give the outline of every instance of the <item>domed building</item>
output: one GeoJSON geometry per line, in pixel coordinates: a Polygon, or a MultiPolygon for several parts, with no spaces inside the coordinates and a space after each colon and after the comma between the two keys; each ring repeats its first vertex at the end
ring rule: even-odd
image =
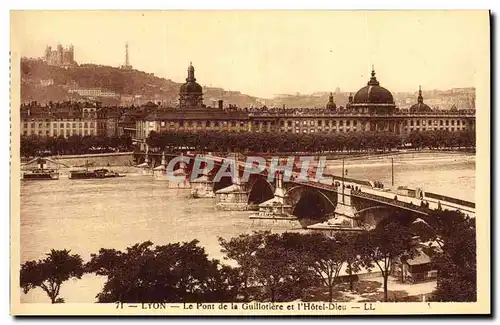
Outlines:
{"type": "Polygon", "coordinates": [[[334,101],[333,95],[334,94],[330,93],[329,98],[329,100],[327,104],[326,105],[326,109],[331,111],[335,111],[336,109],[336,105],[334,101]]]}
{"type": "MultiPolygon", "coordinates": [[[[394,96],[389,90],[381,86],[372,67],[369,82],[355,93],[348,96],[348,102],[345,107],[336,105],[333,93],[329,94],[328,101],[321,109],[301,108],[282,109],[278,108],[269,109],[264,106],[261,110],[257,109],[237,108],[232,105],[224,106],[223,100],[218,100],[218,105],[214,107],[203,105],[203,87],[196,82],[194,66],[190,63],[186,80],[179,90],[179,105],[175,107],[162,107],[154,108],[152,103],[147,105],[145,111],[152,112],[136,123],[135,136],[141,140],[145,140],[150,132],[179,131],[188,132],[211,131],[268,133],[322,134],[361,132],[388,132],[398,135],[406,135],[416,131],[445,130],[453,132],[475,129],[475,110],[433,110],[423,102],[423,96],[420,88],[417,103],[408,110],[399,110],[396,105],[394,96]]],[[[31,123],[26,122],[22,134],[34,134],[45,131],[34,130],[31,123]]]]}
{"type": "Polygon", "coordinates": [[[349,102],[347,105],[347,109],[354,113],[358,113],[374,115],[388,115],[392,114],[396,111],[396,107],[392,93],[384,87],[382,87],[376,77],[374,69],[372,68],[371,77],[366,86],[357,91],[354,97],[349,96],[349,102]]]}
{"type": "Polygon", "coordinates": [[[195,74],[195,70],[191,62],[188,68],[188,76],[185,83],[180,87],[179,98],[179,108],[190,107],[204,107],[203,102],[203,95],[202,86],[196,82],[195,74]]]}
{"type": "Polygon", "coordinates": [[[346,107],[346,113],[357,117],[352,123],[359,126],[355,129],[361,131],[386,132],[386,131],[399,133],[401,127],[400,122],[394,115],[398,110],[395,104],[393,96],[391,92],[380,85],[379,81],[377,80],[375,71],[372,67],[371,77],[366,86],[358,90],[354,96],[350,95],[346,107]]]}
{"type": "Polygon", "coordinates": [[[411,114],[412,113],[428,113],[434,111],[429,106],[424,103],[423,102],[423,98],[422,93],[421,86],[419,86],[419,92],[417,100],[417,103],[411,106],[409,110],[411,114]]]}

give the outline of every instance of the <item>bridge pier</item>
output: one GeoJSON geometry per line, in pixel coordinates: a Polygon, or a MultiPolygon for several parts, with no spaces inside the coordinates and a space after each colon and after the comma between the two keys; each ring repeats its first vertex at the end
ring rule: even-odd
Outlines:
{"type": "Polygon", "coordinates": [[[336,206],[334,212],[330,215],[328,220],[324,222],[311,225],[307,227],[307,229],[314,230],[325,231],[331,234],[338,231],[360,231],[364,229],[358,224],[357,217],[357,211],[351,200],[351,188],[345,188],[339,187],[337,196],[338,197],[336,206]]]}
{"type": "Polygon", "coordinates": [[[249,203],[248,205],[250,191],[246,189],[246,184],[242,184],[240,178],[239,171],[237,168],[234,172],[232,179],[233,184],[224,188],[220,189],[215,192],[216,208],[220,210],[231,211],[246,211],[249,207],[249,203]]]}
{"type": "Polygon", "coordinates": [[[173,176],[176,178],[182,179],[181,181],[177,181],[177,180],[168,182],[168,188],[181,189],[190,189],[191,187],[190,179],[186,164],[185,162],[181,161],[179,164],[179,168],[173,171],[173,176]]]}
{"type": "Polygon", "coordinates": [[[216,191],[215,194],[216,204],[216,208],[220,210],[231,211],[245,211],[249,209],[248,201],[249,195],[249,191],[245,190],[244,187],[239,184],[234,184],[224,188],[216,191]]]}
{"type": "Polygon", "coordinates": [[[298,218],[292,214],[293,206],[285,203],[285,196],[286,196],[282,181],[283,177],[283,173],[277,173],[276,182],[276,186],[273,198],[261,203],[258,205],[259,209],[258,213],[250,215],[250,220],[251,219],[260,226],[265,225],[276,227],[292,229],[301,227],[298,218]]]}
{"type": "Polygon", "coordinates": [[[152,171],[154,180],[167,180],[168,178],[166,173],[167,171],[167,167],[166,169],[167,164],[165,156],[165,154],[163,151],[162,155],[161,162],[159,166],[154,167],[152,171]]]}
{"type": "Polygon", "coordinates": [[[191,182],[191,198],[215,198],[213,174],[212,176],[206,167],[202,170],[202,175],[191,182]]]}

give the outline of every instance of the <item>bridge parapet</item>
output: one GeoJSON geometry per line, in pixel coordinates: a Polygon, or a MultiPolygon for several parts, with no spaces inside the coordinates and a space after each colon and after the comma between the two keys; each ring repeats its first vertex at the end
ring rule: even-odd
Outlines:
{"type": "Polygon", "coordinates": [[[399,199],[391,199],[384,196],[380,196],[373,194],[365,192],[359,191],[353,191],[350,195],[361,198],[368,199],[381,203],[384,203],[393,206],[403,208],[403,209],[422,214],[427,215],[433,210],[426,207],[414,205],[414,204],[398,200],[399,199]]]}
{"type": "MultiPolygon", "coordinates": [[[[292,178],[288,180],[284,179],[283,184],[284,196],[288,196],[287,192],[292,189],[298,186],[321,192],[323,196],[333,199],[332,193],[345,195],[342,190],[342,185],[339,186],[339,181],[346,184],[346,188],[351,188],[350,196],[363,200],[355,202],[361,209],[374,204],[401,209],[422,215],[428,215],[431,211],[443,208],[446,209],[458,210],[471,216],[475,216],[475,205],[474,203],[448,197],[442,196],[428,192],[424,196],[419,198],[404,195],[389,191],[384,191],[374,187],[371,182],[347,178],[341,178],[337,176],[328,174],[324,174],[325,177],[331,177],[333,180],[333,184],[329,183],[320,182],[313,179],[314,173],[310,174],[311,180],[301,181],[296,178],[296,173],[292,173],[292,178]]],[[[204,189],[209,191],[211,187],[214,193],[223,187],[228,187],[232,184],[238,183],[238,192],[250,193],[257,178],[267,179],[270,169],[269,165],[260,173],[252,175],[250,179],[244,182],[230,182],[226,184],[219,183],[214,184],[213,177],[222,166],[223,168],[225,160],[235,160],[238,173],[236,176],[239,180],[244,174],[245,170],[251,164],[241,160],[239,156],[223,157],[219,157],[211,155],[202,155],[203,158],[209,160],[213,163],[214,169],[212,173],[203,173],[204,177],[200,182],[204,189]]],[[[300,195],[295,191],[294,198],[288,198],[290,202],[298,200],[300,195]]],[[[187,154],[193,162],[197,154],[187,154]]],[[[274,182],[270,182],[270,186],[274,192],[274,182]]],[[[241,204],[244,200],[236,200],[241,204]]],[[[209,197],[213,197],[212,193],[209,197]]]]}

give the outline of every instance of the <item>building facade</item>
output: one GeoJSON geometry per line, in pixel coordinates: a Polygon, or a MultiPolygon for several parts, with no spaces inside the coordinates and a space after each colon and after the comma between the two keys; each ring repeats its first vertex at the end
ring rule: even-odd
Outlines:
{"type": "Polygon", "coordinates": [[[98,123],[97,108],[89,105],[79,106],[71,104],[58,106],[52,105],[44,107],[31,103],[21,108],[21,136],[28,136],[53,137],[63,137],[67,138],[72,135],[89,136],[91,135],[96,136],[101,135],[98,131],[98,123]]]}
{"type": "Polygon", "coordinates": [[[230,106],[225,108],[221,100],[216,107],[207,107],[202,104],[203,98],[202,87],[195,81],[194,68],[190,63],[187,80],[180,88],[178,107],[154,111],[143,118],[136,120],[136,137],[141,140],[145,140],[151,131],[159,132],[166,131],[186,131],[191,132],[206,131],[253,132],[272,132],[309,134],[314,133],[381,132],[390,132],[401,136],[415,131],[445,130],[450,132],[469,130],[475,130],[475,109],[465,110],[434,110],[424,103],[421,88],[416,103],[406,110],[399,109],[395,103],[392,93],[380,84],[373,69],[368,83],[353,95],[350,95],[346,107],[337,106],[331,93],[324,109],[307,109],[265,108],[256,110],[240,109],[230,106]]]}
{"type": "Polygon", "coordinates": [[[115,92],[98,88],[74,88],[68,90],[68,93],[77,93],[81,96],[86,97],[116,97],[118,96],[115,92]]]}
{"type": "MultiPolygon", "coordinates": [[[[380,84],[373,69],[368,83],[353,95],[349,96],[346,106],[337,106],[332,93],[324,107],[320,109],[302,108],[290,109],[286,107],[251,109],[227,105],[220,99],[214,107],[203,105],[203,87],[196,82],[194,66],[189,64],[186,81],[179,89],[178,105],[174,107],[167,107],[160,103],[149,102],[139,107],[132,106],[127,109],[102,108],[92,104],[51,104],[45,107],[29,104],[21,107],[22,114],[21,129],[22,135],[59,136],[67,137],[71,135],[129,136],[143,142],[151,132],[178,131],[192,132],[209,131],[271,133],[326,134],[356,132],[389,132],[403,136],[415,131],[443,130],[453,132],[469,130],[475,130],[475,109],[459,110],[440,110],[430,108],[425,102],[420,88],[416,99],[416,103],[407,109],[399,109],[395,103],[392,93],[380,84]]],[[[83,95],[96,96],[104,96],[102,90],[90,89],[83,95]]]]}
{"type": "Polygon", "coordinates": [[[190,132],[205,131],[218,131],[241,132],[252,131],[249,114],[232,106],[224,107],[223,101],[219,99],[217,107],[208,107],[203,104],[203,95],[202,86],[196,82],[194,67],[190,64],[186,81],[180,88],[179,95],[179,103],[178,107],[162,108],[150,110],[150,114],[136,121],[136,137],[142,140],[146,139],[151,131],[159,132],[168,131],[186,131],[190,132]]]}

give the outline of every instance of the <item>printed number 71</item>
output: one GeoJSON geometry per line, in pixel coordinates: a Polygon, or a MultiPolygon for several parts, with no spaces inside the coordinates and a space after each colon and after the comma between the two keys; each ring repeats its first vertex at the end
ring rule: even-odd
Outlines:
{"type": "Polygon", "coordinates": [[[121,302],[116,302],[116,309],[123,309],[123,303],[121,302]]]}

